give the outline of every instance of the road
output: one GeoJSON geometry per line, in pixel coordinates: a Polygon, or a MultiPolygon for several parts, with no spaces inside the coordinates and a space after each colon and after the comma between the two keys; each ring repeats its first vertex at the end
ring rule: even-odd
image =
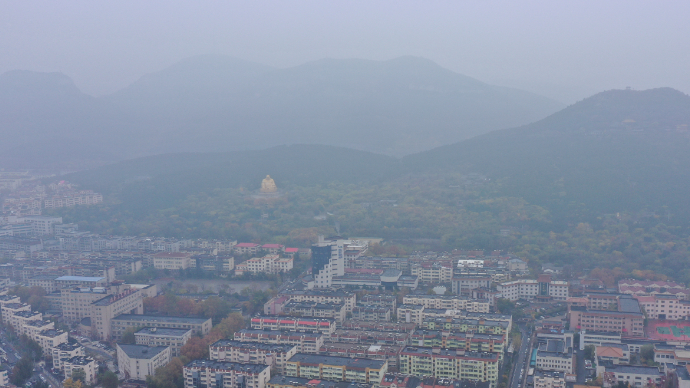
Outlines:
{"type": "Polygon", "coordinates": [[[588,377],[588,372],[585,367],[585,361],[584,357],[585,351],[583,350],[577,350],[576,357],[576,364],[577,384],[584,385],[586,381],[587,375],[588,377]]]}
{"type": "Polygon", "coordinates": [[[43,367],[42,366],[40,375],[44,376],[47,380],[48,384],[53,385],[51,386],[56,387],[60,388],[63,387],[62,383],[57,379],[43,367]]]}
{"type": "Polygon", "coordinates": [[[523,327],[520,328],[522,335],[522,342],[519,350],[518,357],[514,365],[513,370],[510,376],[509,388],[517,388],[521,385],[520,372],[524,367],[523,379],[525,376],[529,368],[529,362],[530,338],[527,334],[527,329],[523,327]]]}

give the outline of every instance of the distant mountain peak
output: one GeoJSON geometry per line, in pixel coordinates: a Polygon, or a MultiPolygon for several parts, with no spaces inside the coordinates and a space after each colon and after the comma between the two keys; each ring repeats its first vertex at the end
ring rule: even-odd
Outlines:
{"type": "Polygon", "coordinates": [[[11,70],[0,75],[0,95],[7,94],[12,94],[16,97],[24,96],[32,94],[71,94],[76,95],[82,93],[76,86],[71,78],[62,73],[56,72],[41,72],[22,70],[11,70]]]}

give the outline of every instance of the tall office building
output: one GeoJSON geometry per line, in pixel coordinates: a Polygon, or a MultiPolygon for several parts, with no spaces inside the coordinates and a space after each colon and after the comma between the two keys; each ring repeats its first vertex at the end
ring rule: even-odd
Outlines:
{"type": "Polygon", "coordinates": [[[342,239],[339,237],[332,237],[326,238],[319,236],[318,242],[312,246],[312,272],[314,279],[314,288],[326,288],[332,286],[332,280],[334,276],[344,276],[344,252],[347,246],[352,243],[351,240],[342,239]]]}

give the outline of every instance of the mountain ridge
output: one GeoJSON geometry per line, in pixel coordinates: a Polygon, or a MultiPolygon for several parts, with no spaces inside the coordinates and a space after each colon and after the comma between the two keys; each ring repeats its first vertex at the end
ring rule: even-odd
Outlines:
{"type": "MultiPolygon", "coordinates": [[[[16,87],[0,87],[0,133],[13,147],[0,147],[0,163],[8,164],[3,154],[18,146],[28,147],[35,138],[79,139],[85,146],[103,150],[117,160],[170,152],[226,151],[265,148],[282,144],[320,144],[335,145],[399,156],[446,144],[492,130],[531,122],[557,110],[562,105],[544,97],[518,90],[498,87],[447,70],[429,60],[411,57],[382,61],[327,59],[285,69],[278,69],[238,59],[219,56],[202,56],[185,60],[163,70],[146,75],[118,92],[97,98],[54,86],[53,99],[42,100],[29,79],[24,81],[27,99],[15,99],[16,87]],[[25,110],[32,114],[16,114],[25,110]],[[21,128],[31,128],[25,134],[21,128]]],[[[90,152],[79,155],[79,148],[72,147],[70,152],[56,153],[68,164],[88,156],[90,152]]],[[[23,165],[15,163],[7,167],[35,167],[55,163],[56,159],[31,158],[23,165]]],[[[54,76],[66,80],[66,75],[54,76]]]]}

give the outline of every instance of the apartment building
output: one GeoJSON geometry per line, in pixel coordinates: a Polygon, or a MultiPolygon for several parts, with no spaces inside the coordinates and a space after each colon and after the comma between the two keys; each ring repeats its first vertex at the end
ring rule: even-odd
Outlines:
{"type": "Polygon", "coordinates": [[[270,367],[266,365],[223,361],[201,360],[194,360],[183,367],[184,384],[184,388],[221,387],[264,388],[266,387],[270,377],[270,367]]]}
{"type": "Polygon", "coordinates": [[[657,293],[649,296],[634,295],[634,298],[637,300],[644,311],[648,319],[671,320],[686,320],[690,318],[690,300],[686,299],[680,299],[675,295],[657,293]]]}
{"type": "Polygon", "coordinates": [[[397,370],[399,357],[404,345],[361,344],[351,343],[327,342],[322,347],[319,352],[321,355],[356,358],[364,358],[374,360],[383,360],[387,362],[389,370],[397,370]]]}
{"type": "Polygon", "coordinates": [[[565,301],[569,296],[569,282],[552,280],[550,275],[540,275],[538,280],[530,279],[523,279],[501,283],[497,285],[497,290],[501,293],[501,297],[514,301],[521,299],[531,300],[538,299],[546,301],[551,300],[565,301]]]}
{"type": "Polygon", "coordinates": [[[65,322],[71,324],[80,322],[84,318],[91,317],[92,309],[91,307],[92,303],[106,296],[108,292],[107,288],[103,287],[88,288],[86,287],[79,287],[75,288],[67,288],[60,290],[60,304],[62,307],[63,318],[65,322]]]}
{"type": "Polygon", "coordinates": [[[270,316],[260,316],[251,319],[251,329],[263,329],[285,331],[317,331],[322,333],[327,336],[329,336],[336,330],[336,322],[334,319],[324,318],[313,318],[270,316]]]}
{"type": "Polygon", "coordinates": [[[580,336],[579,349],[584,350],[586,346],[592,345],[596,346],[600,346],[606,344],[621,344],[621,332],[606,332],[586,330],[580,330],[580,336]]]}
{"type": "Polygon", "coordinates": [[[77,343],[62,343],[51,349],[53,364],[53,368],[59,370],[64,371],[65,362],[75,357],[79,356],[83,357],[86,356],[84,347],[77,343]]]}
{"type": "Polygon", "coordinates": [[[0,295],[0,306],[3,306],[7,304],[20,304],[21,302],[20,297],[15,295],[7,294],[3,295],[0,295]]]}
{"type": "Polygon", "coordinates": [[[52,348],[64,343],[68,343],[68,333],[61,330],[49,329],[40,332],[35,335],[32,339],[38,343],[42,347],[44,356],[48,356],[52,354],[52,348]]]}
{"type": "Polygon", "coordinates": [[[191,263],[191,258],[192,254],[183,252],[160,252],[152,255],[152,263],[155,269],[172,270],[183,270],[189,268],[191,263]]]}
{"type": "Polygon", "coordinates": [[[234,340],[223,339],[214,343],[209,346],[209,359],[215,361],[224,361],[255,364],[262,364],[276,367],[278,373],[285,373],[286,364],[289,359],[297,353],[297,345],[280,345],[271,343],[251,342],[245,342],[234,340]]]}
{"type": "Polygon", "coordinates": [[[642,296],[665,295],[673,295],[680,299],[690,299],[690,290],[685,287],[685,285],[676,282],[668,281],[648,281],[632,279],[623,279],[618,281],[618,292],[633,295],[642,296]]]}
{"type": "Polygon", "coordinates": [[[84,372],[84,383],[91,385],[92,384],[96,383],[96,376],[98,372],[98,365],[93,358],[84,356],[76,356],[63,361],[62,369],[67,379],[73,376],[75,371],[79,370],[84,372]]]}
{"type": "Polygon", "coordinates": [[[5,303],[0,305],[0,309],[3,323],[10,324],[10,320],[16,313],[23,312],[30,312],[32,307],[28,304],[24,303],[10,302],[12,303],[5,303]]]}
{"type": "Polygon", "coordinates": [[[397,305],[397,298],[395,295],[379,294],[365,294],[358,302],[363,305],[377,306],[391,309],[391,311],[396,311],[397,305]]]}
{"type": "Polygon", "coordinates": [[[498,379],[499,356],[495,353],[474,352],[456,349],[455,350],[438,348],[407,346],[400,355],[400,372],[404,374],[410,374],[418,376],[432,376],[436,378],[474,380],[496,384],[498,379]]]}
{"type": "Polygon", "coordinates": [[[261,329],[242,329],[234,334],[234,339],[241,342],[254,342],[272,344],[284,346],[295,346],[298,353],[318,353],[324,342],[324,336],[321,332],[306,331],[308,332],[298,331],[281,331],[261,329]]]}
{"type": "Polygon", "coordinates": [[[683,366],[690,365],[690,346],[685,346],[662,344],[654,344],[654,361],[662,365],[670,364],[683,366]]]}
{"type": "Polygon", "coordinates": [[[665,379],[664,374],[660,371],[659,367],[635,366],[627,365],[614,365],[612,366],[607,366],[603,375],[604,387],[611,387],[616,385],[619,383],[626,383],[631,387],[646,387],[650,385],[657,385],[662,383],[665,379]]]}
{"type": "Polygon", "coordinates": [[[111,322],[113,318],[122,314],[143,314],[143,296],[141,291],[137,289],[127,289],[120,293],[106,296],[93,302],[90,307],[91,309],[91,319],[92,329],[97,338],[103,340],[110,340],[112,329],[111,322]]]}
{"type": "Polygon", "coordinates": [[[414,331],[417,325],[413,323],[397,322],[373,321],[351,320],[347,320],[340,325],[342,329],[366,331],[385,331],[403,333],[410,333],[414,331]]]}
{"type": "Polygon", "coordinates": [[[145,381],[147,376],[154,375],[156,369],[165,366],[170,362],[171,358],[170,348],[166,346],[162,346],[150,347],[145,345],[123,344],[116,344],[117,352],[117,357],[120,375],[120,378],[145,381]]]}
{"type": "Polygon", "coordinates": [[[112,319],[111,324],[111,338],[115,341],[120,340],[122,335],[127,328],[148,327],[185,329],[191,329],[194,334],[204,336],[209,333],[212,327],[212,322],[210,318],[184,317],[147,315],[129,314],[122,314],[112,319]]]}
{"type": "Polygon", "coordinates": [[[403,297],[403,303],[410,305],[421,305],[427,308],[457,310],[463,310],[489,313],[490,304],[488,300],[483,300],[473,299],[469,297],[464,297],[457,295],[407,295],[403,297]]]}
{"type": "Polygon", "coordinates": [[[321,289],[314,289],[310,290],[289,290],[281,291],[275,298],[288,297],[289,301],[302,302],[333,303],[340,303],[344,304],[347,312],[351,312],[357,302],[355,293],[343,290],[321,289]]]}
{"type": "Polygon", "coordinates": [[[29,322],[37,320],[42,320],[42,314],[37,311],[30,311],[22,311],[16,312],[12,315],[7,317],[6,323],[13,327],[14,331],[18,333],[22,331],[22,327],[29,322]]]}
{"type": "Polygon", "coordinates": [[[234,246],[234,249],[235,253],[242,254],[256,254],[261,246],[259,244],[251,243],[239,243],[234,246]]]}
{"type": "Polygon", "coordinates": [[[385,345],[407,345],[410,337],[410,334],[406,332],[385,331],[337,329],[327,340],[327,342],[353,343],[360,344],[385,345]]]}
{"type": "Polygon", "coordinates": [[[353,308],[352,315],[353,319],[368,321],[391,321],[391,309],[387,307],[382,307],[374,305],[358,305],[353,308]]]}
{"type": "Polygon", "coordinates": [[[104,287],[108,285],[107,279],[101,276],[95,277],[71,276],[62,276],[55,279],[56,288],[59,289],[80,287],[83,288],[91,288],[104,287]]]}
{"type": "Polygon", "coordinates": [[[317,380],[316,381],[312,379],[295,377],[280,375],[276,375],[270,379],[267,385],[268,388],[314,388],[314,384],[318,384],[318,388],[372,388],[372,384],[363,384],[352,382],[317,380]]]}
{"type": "Polygon", "coordinates": [[[451,281],[452,293],[465,296],[471,296],[473,290],[477,288],[490,288],[493,280],[489,274],[471,274],[455,273],[451,281]]]}
{"type": "Polygon", "coordinates": [[[536,367],[542,370],[559,371],[570,374],[574,373],[573,364],[573,355],[572,348],[566,346],[564,341],[560,340],[547,340],[545,343],[543,342],[539,344],[536,360],[536,367]]]}
{"type": "Polygon", "coordinates": [[[497,353],[502,354],[505,348],[505,339],[503,335],[499,335],[475,333],[470,332],[468,333],[447,331],[431,330],[425,330],[419,329],[412,333],[409,337],[410,344],[421,347],[437,347],[449,349],[463,349],[468,351],[497,353]]]}
{"type": "Polygon", "coordinates": [[[418,277],[418,281],[422,283],[450,283],[453,277],[453,266],[449,264],[435,263],[415,263],[411,265],[411,275],[418,277]]]}
{"type": "Polygon", "coordinates": [[[627,294],[602,294],[600,295],[589,295],[584,298],[578,298],[578,303],[586,303],[594,308],[581,306],[569,303],[568,320],[569,318],[571,328],[592,331],[613,332],[620,333],[624,336],[629,337],[644,337],[644,317],[639,302],[627,294]],[[605,304],[607,309],[603,309],[605,304]]]}
{"type": "Polygon", "coordinates": [[[342,322],[346,316],[345,304],[335,303],[301,302],[297,302],[291,301],[283,306],[283,314],[288,315],[303,317],[328,318],[334,319],[337,322],[342,322]]]}
{"type": "Polygon", "coordinates": [[[286,363],[286,375],[294,377],[329,380],[334,381],[346,381],[379,385],[384,375],[388,369],[388,363],[384,360],[374,360],[362,358],[355,358],[317,355],[301,353],[297,353],[286,363]]]}
{"type": "Polygon", "coordinates": [[[145,327],[134,333],[136,345],[157,346],[165,346],[170,347],[171,357],[175,357],[179,356],[181,347],[185,345],[192,335],[192,329],[186,329],[162,328],[152,327],[145,327]]]}
{"type": "Polygon", "coordinates": [[[566,388],[565,373],[563,372],[551,371],[547,371],[535,370],[533,380],[534,384],[534,388],[566,388]]]}
{"type": "Polygon", "coordinates": [[[40,287],[44,289],[46,293],[50,293],[56,291],[57,287],[56,280],[57,276],[49,275],[40,275],[29,278],[28,281],[29,287],[40,287]]]}
{"type": "Polygon", "coordinates": [[[436,330],[451,331],[463,333],[476,333],[500,335],[505,335],[509,332],[512,325],[510,321],[502,320],[479,319],[469,318],[428,318],[423,320],[420,329],[431,330],[436,330]]]}
{"type": "Polygon", "coordinates": [[[24,334],[31,338],[32,338],[39,333],[46,330],[54,329],[54,321],[34,320],[35,321],[30,321],[23,325],[20,329],[18,333],[20,335],[24,334]]]}
{"type": "Polygon", "coordinates": [[[293,267],[294,258],[282,258],[278,255],[274,254],[256,258],[252,258],[242,263],[236,265],[235,270],[235,275],[242,275],[245,273],[260,274],[258,273],[271,274],[289,272],[293,267]]]}

